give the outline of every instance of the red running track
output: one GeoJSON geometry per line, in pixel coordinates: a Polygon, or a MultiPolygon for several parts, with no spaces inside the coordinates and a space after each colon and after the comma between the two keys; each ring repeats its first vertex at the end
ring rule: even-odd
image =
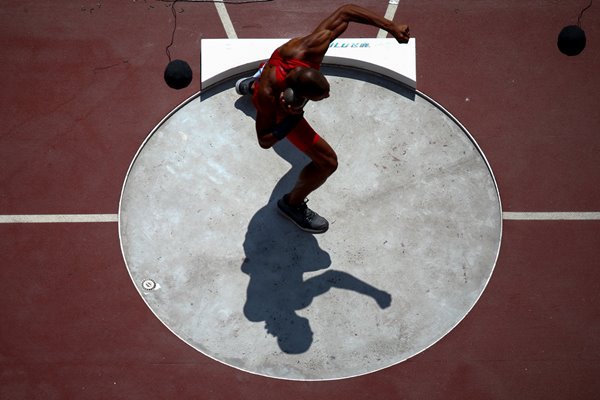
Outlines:
{"type": "MultiPolygon", "coordinates": [[[[329,382],[290,382],[260,377],[235,370],[203,356],[172,335],[150,312],[130,282],[120,251],[116,224],[0,224],[2,326],[0,330],[0,399],[175,399],[298,399],[365,398],[388,399],[596,399],[599,391],[600,360],[600,220],[588,221],[506,221],[501,252],[492,280],[472,312],[449,335],[422,354],[391,368],[359,378],[329,382]]],[[[169,89],[162,80],[173,23],[169,3],[157,1],[120,1],[44,2],[25,0],[0,4],[1,73],[0,206],[1,215],[28,214],[116,213],[123,179],[137,148],[150,131],[172,109],[199,89],[200,39],[227,37],[214,3],[177,2],[177,28],[172,55],[189,61],[195,74],[193,84],[180,92],[169,89]]],[[[505,211],[600,211],[600,96],[600,8],[593,6],[581,18],[588,44],[582,55],[569,58],[559,53],[555,40],[562,26],[576,23],[583,2],[497,1],[402,1],[394,20],[409,23],[417,44],[418,89],[437,100],[460,120],[480,144],[496,175],[505,211]]],[[[342,1],[289,0],[226,6],[239,38],[301,36],[342,1]]],[[[345,37],[376,37],[377,29],[353,25],[345,37]]],[[[358,3],[384,15],[387,3],[371,0],[358,3]]]]}

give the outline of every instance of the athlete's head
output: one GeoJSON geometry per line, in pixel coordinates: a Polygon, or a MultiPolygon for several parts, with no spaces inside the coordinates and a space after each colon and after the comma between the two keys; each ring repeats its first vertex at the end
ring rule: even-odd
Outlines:
{"type": "Polygon", "coordinates": [[[330,86],[324,75],[318,70],[311,68],[304,68],[300,67],[293,70],[294,71],[287,76],[290,77],[289,86],[293,89],[296,96],[300,96],[313,101],[318,101],[323,99],[329,97],[330,86]]]}

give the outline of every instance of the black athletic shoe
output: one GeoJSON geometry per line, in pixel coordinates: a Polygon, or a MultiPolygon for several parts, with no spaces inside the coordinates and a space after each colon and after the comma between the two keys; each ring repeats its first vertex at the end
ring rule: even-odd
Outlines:
{"type": "Polygon", "coordinates": [[[297,225],[302,230],[313,233],[323,233],[327,231],[329,226],[328,221],[306,206],[307,201],[305,201],[300,205],[295,207],[287,204],[287,195],[280,199],[277,203],[279,211],[297,225]]]}
{"type": "Polygon", "coordinates": [[[253,94],[252,86],[255,79],[254,77],[249,77],[247,78],[242,78],[237,81],[235,85],[235,88],[238,95],[249,95],[253,94]]]}

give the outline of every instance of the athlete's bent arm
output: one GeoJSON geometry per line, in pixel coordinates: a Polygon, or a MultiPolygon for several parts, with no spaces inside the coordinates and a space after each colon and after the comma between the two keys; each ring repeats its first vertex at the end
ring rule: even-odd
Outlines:
{"type": "Polygon", "coordinates": [[[261,147],[267,149],[273,146],[277,142],[281,140],[287,136],[303,118],[303,108],[290,106],[284,99],[283,93],[279,93],[278,101],[272,90],[266,85],[262,85],[257,94],[257,100],[255,104],[257,112],[256,117],[256,130],[258,142],[261,147]]]}
{"type": "Polygon", "coordinates": [[[273,134],[274,126],[275,128],[276,117],[275,113],[270,112],[266,111],[257,110],[256,121],[256,130],[258,142],[260,146],[265,149],[271,148],[278,140],[273,134]]]}
{"type": "Polygon", "coordinates": [[[369,25],[382,29],[388,32],[397,39],[401,43],[407,43],[410,37],[408,25],[398,25],[391,21],[384,18],[365,8],[352,4],[348,4],[339,8],[332,14],[320,23],[312,33],[317,33],[324,30],[331,32],[331,41],[340,36],[347,28],[350,22],[369,25]]]}

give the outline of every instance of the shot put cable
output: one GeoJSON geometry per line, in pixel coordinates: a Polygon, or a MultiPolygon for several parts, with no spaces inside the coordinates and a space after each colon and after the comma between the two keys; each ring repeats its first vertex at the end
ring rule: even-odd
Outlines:
{"type": "MultiPolygon", "coordinates": [[[[235,1],[223,0],[219,1],[205,0],[173,0],[170,6],[174,19],[174,24],[172,32],[170,44],[166,48],[166,52],[169,62],[164,72],[164,79],[168,86],[177,90],[185,88],[191,83],[193,76],[192,70],[190,66],[186,61],[179,59],[172,60],[170,49],[174,42],[174,38],[177,25],[177,12],[174,5],[178,2],[189,2],[204,3],[209,2],[213,3],[236,4],[242,4],[266,2],[269,2],[273,0],[247,0],[235,1]]],[[[163,2],[168,2],[168,0],[160,0],[163,2]]]]}
{"type": "Polygon", "coordinates": [[[589,5],[582,10],[578,18],[577,25],[569,25],[564,27],[559,34],[557,42],[557,46],[562,53],[568,56],[574,56],[580,54],[586,46],[586,38],[585,33],[581,27],[581,19],[584,12],[592,6],[593,0],[590,0],[589,5]]]}

